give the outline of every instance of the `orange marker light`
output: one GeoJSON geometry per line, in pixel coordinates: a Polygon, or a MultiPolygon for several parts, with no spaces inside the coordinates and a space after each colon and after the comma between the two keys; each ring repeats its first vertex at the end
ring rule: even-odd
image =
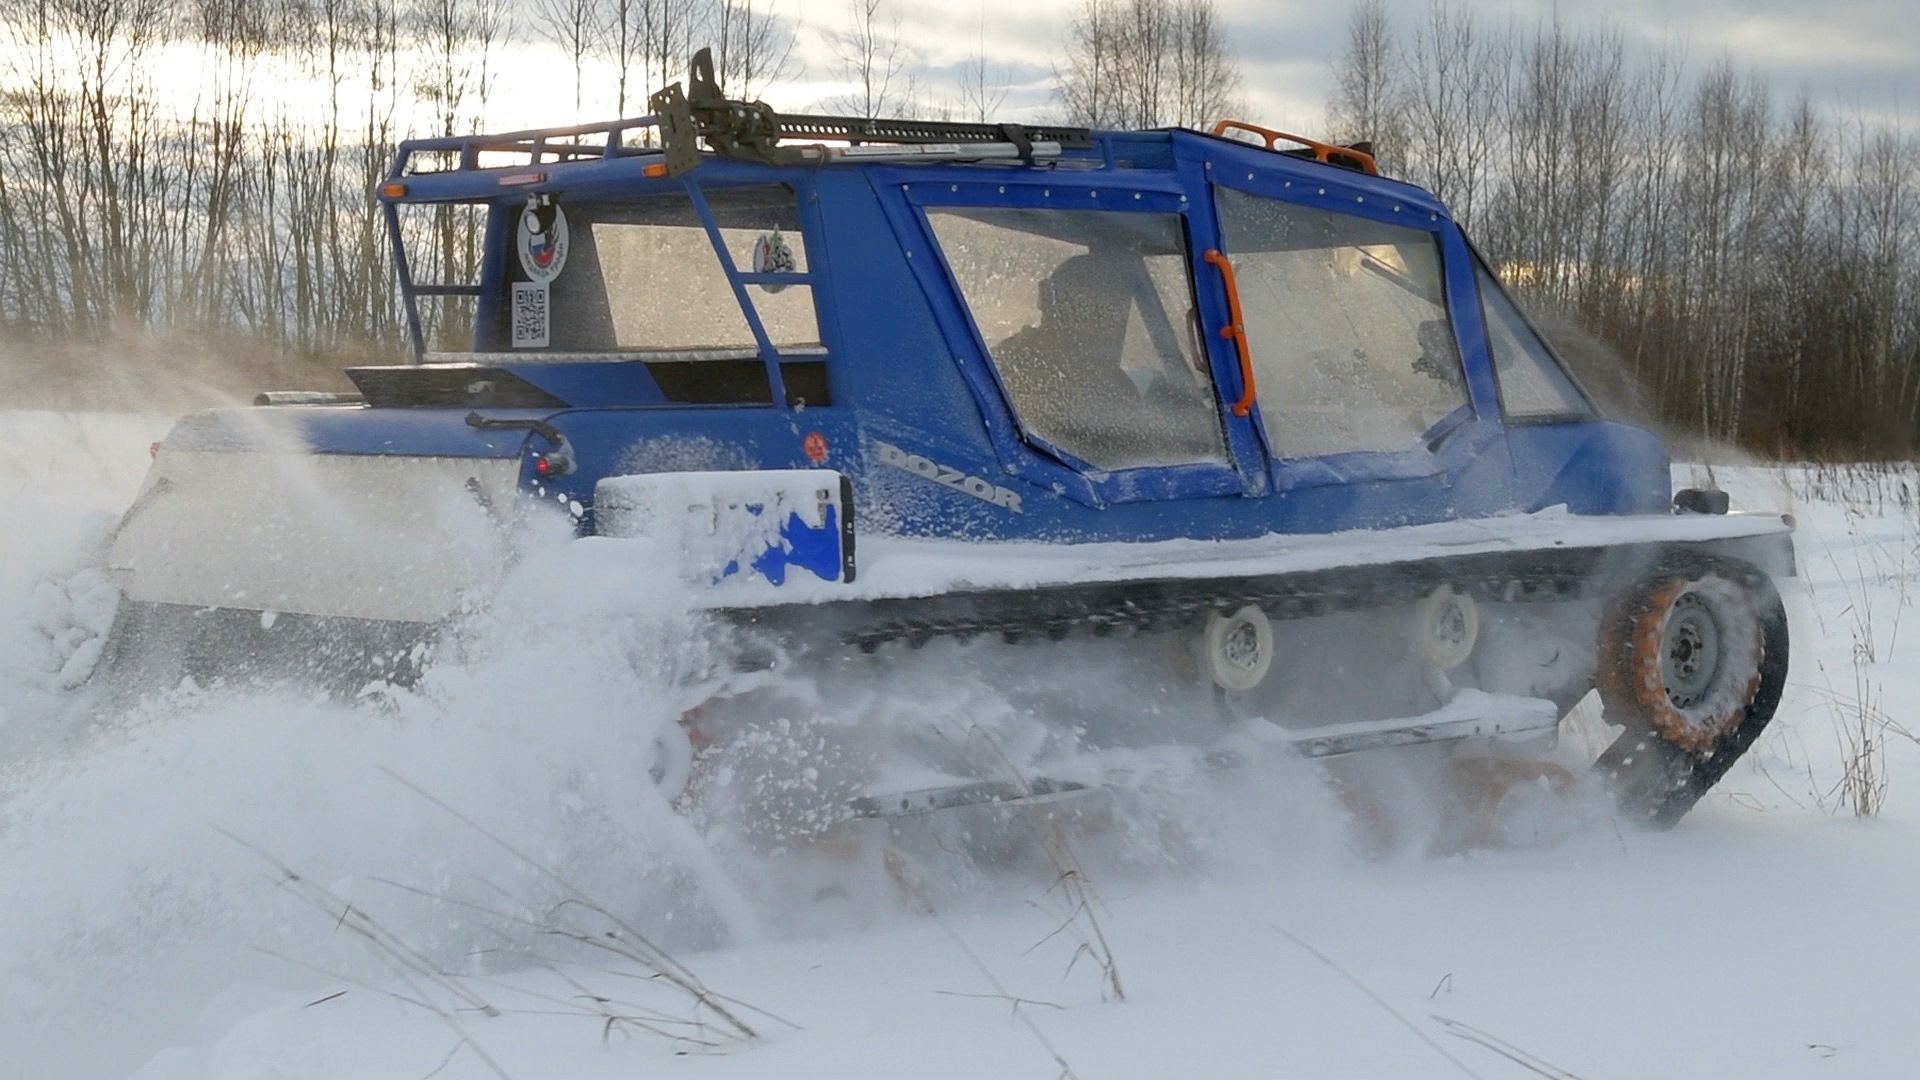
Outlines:
{"type": "Polygon", "coordinates": [[[385,198],[392,199],[402,198],[408,194],[408,188],[406,184],[397,182],[390,182],[380,187],[380,195],[385,198]]]}
{"type": "Polygon", "coordinates": [[[644,165],[642,169],[642,175],[647,178],[660,178],[668,175],[669,170],[665,162],[652,162],[644,165]]]}

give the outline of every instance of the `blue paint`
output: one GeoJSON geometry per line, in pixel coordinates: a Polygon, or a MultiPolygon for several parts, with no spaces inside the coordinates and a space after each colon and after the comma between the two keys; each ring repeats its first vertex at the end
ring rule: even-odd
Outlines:
{"type": "MultiPolygon", "coordinates": [[[[552,482],[535,478],[530,457],[546,445],[525,432],[467,428],[464,408],[276,408],[201,415],[182,422],[169,444],[245,448],[247,427],[266,418],[316,452],[522,458],[522,484],[589,507],[595,482],[611,474],[678,469],[834,469],[850,477],[861,531],[974,540],[1142,541],[1378,528],[1565,505],[1581,514],[1655,513],[1667,507],[1666,451],[1650,432],[1598,419],[1515,426],[1502,418],[1468,243],[1438,200],[1420,189],[1194,132],[1096,132],[1095,145],[1054,165],[866,163],[792,169],[711,158],[684,179],[643,175],[652,153],[540,164],[540,184],[502,188],[499,169],[407,175],[404,202],[481,201],[491,208],[480,292],[481,327],[492,327],[508,290],[514,210],[537,190],[566,202],[625,201],[695,192],[703,221],[714,222],[704,197],[732,186],[782,184],[794,190],[832,405],[691,406],[670,404],[641,363],[499,356],[491,361],[570,404],[561,410],[481,410],[491,417],[540,417],[566,433],[578,467],[552,482]],[[928,224],[926,210],[943,206],[1092,208],[1177,214],[1185,228],[1206,363],[1220,394],[1225,463],[1099,472],[1024,437],[928,224]],[[1222,279],[1198,255],[1220,243],[1212,196],[1216,186],[1427,231],[1437,237],[1451,327],[1464,364],[1468,405],[1410,451],[1276,460],[1257,408],[1242,419],[1226,408],[1240,387],[1237,354],[1216,332],[1228,317],[1222,279]],[[953,485],[879,462],[875,441],[1017,496],[1020,513],[953,485]],[[826,440],[827,459],[815,463],[804,450],[810,434],[826,440]]],[[[749,560],[771,582],[796,565],[832,581],[840,576],[838,524],[810,530],[793,517],[781,545],[749,560]]],[[[783,360],[754,315],[742,313],[777,386],[783,360]]],[[[719,304],[752,295],[750,267],[733,267],[719,304]]],[[[1260,386],[1262,396],[1287,394],[1287,386],[1260,386]]]]}
{"type": "MultiPolygon", "coordinates": [[[[805,569],[824,581],[838,581],[844,564],[837,508],[829,505],[824,514],[822,527],[812,527],[796,512],[790,512],[787,520],[781,526],[777,539],[752,557],[748,565],[773,586],[785,585],[790,566],[805,569]]],[[[729,560],[715,578],[716,582],[740,574],[742,567],[739,557],[729,560]]],[[[751,504],[744,507],[748,514],[756,517],[764,514],[766,507],[760,504],[751,504]]]]}
{"type": "Polygon", "coordinates": [[[823,523],[818,529],[807,525],[798,513],[792,513],[781,531],[782,545],[770,548],[763,558],[767,565],[758,562],[754,565],[775,585],[783,584],[786,566],[796,566],[808,570],[823,581],[838,581],[844,564],[837,508],[829,504],[823,516],[823,523]]]}

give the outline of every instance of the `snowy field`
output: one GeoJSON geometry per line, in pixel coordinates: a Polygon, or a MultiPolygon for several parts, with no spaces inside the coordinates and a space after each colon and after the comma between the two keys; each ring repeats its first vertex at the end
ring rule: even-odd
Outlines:
{"type": "MultiPolygon", "coordinates": [[[[1672,833],[1637,832],[1586,806],[1544,816],[1539,841],[1445,858],[1356,852],[1339,806],[1305,767],[1202,787],[1175,778],[1075,844],[1095,917],[1074,916],[1054,860],[1027,851],[1000,869],[942,860],[936,835],[911,868],[923,906],[856,851],[755,861],[710,850],[655,796],[634,786],[654,727],[678,708],[642,673],[683,646],[621,616],[622,586],[583,601],[522,583],[510,618],[414,691],[373,693],[351,707],[289,692],[176,691],[121,708],[81,680],[111,614],[112,594],[87,567],[141,478],[164,419],[0,413],[0,1077],[202,1078],[1079,1076],[1550,1077],[1908,1075],[1920,1059],[1920,1030],[1909,1026],[1920,956],[1920,724],[1920,621],[1907,618],[1920,573],[1920,478],[1913,469],[1717,469],[1739,508],[1792,510],[1803,577],[1784,583],[1796,642],[1787,700],[1761,744],[1672,833]],[[680,983],[650,975],[640,935],[671,951],[680,983]],[[686,986],[716,995],[696,1008],[686,986]]],[[[865,691],[863,709],[971,723],[1001,708],[956,648],[931,648],[865,691]]],[[[1098,697],[1098,665],[1069,654],[1048,677],[1098,697]]]]}

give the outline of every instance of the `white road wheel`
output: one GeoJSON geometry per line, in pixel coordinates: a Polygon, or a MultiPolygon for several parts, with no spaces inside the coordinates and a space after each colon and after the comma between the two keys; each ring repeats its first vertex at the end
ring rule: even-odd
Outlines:
{"type": "Polygon", "coordinates": [[[1215,613],[1209,616],[1201,641],[1201,664],[1214,682],[1225,690],[1236,692],[1251,690],[1263,681],[1271,666],[1274,648],[1273,632],[1268,618],[1258,606],[1248,605],[1230,614],[1215,613]]]}
{"type": "Polygon", "coordinates": [[[1477,606],[1471,596],[1456,591],[1449,585],[1441,585],[1415,606],[1412,630],[1414,645],[1422,659],[1436,669],[1446,671],[1460,666],[1471,656],[1477,643],[1479,624],[1477,606]]]}
{"type": "Polygon", "coordinates": [[[682,724],[671,720],[662,724],[650,749],[647,768],[650,778],[665,799],[670,801],[680,795],[691,779],[694,753],[690,738],[682,724]]]}

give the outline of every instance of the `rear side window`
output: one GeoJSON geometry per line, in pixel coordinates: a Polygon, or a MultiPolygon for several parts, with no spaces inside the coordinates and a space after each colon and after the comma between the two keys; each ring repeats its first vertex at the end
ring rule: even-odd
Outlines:
{"type": "Polygon", "coordinates": [[[1504,415],[1516,419],[1570,418],[1591,416],[1591,407],[1541,339],[1484,265],[1479,265],[1476,276],[1504,415]]]}
{"type": "Polygon", "coordinates": [[[1422,444],[1431,428],[1467,403],[1464,376],[1446,308],[1438,240],[1432,233],[1217,188],[1215,198],[1222,236],[1237,277],[1263,424],[1273,452],[1283,459],[1360,451],[1406,451],[1422,444]]]}
{"type": "MultiPolygon", "coordinates": [[[[562,271],[551,281],[551,333],[545,349],[562,352],[603,352],[755,348],[755,341],[708,235],[687,195],[661,195],[619,204],[563,203],[570,244],[562,271]]],[[[742,273],[770,261],[783,271],[806,273],[808,264],[794,193],[786,187],[711,190],[706,195],[732,259],[742,273]]],[[[816,346],[820,340],[810,286],[790,285],[747,285],[749,297],[774,347],[816,346]]],[[[517,261],[509,257],[515,279],[526,277],[517,261]]]]}
{"type": "Polygon", "coordinates": [[[1216,399],[1204,352],[1199,346],[1184,231],[1179,215],[1139,212],[930,208],[927,216],[1021,427],[1029,437],[1100,470],[1222,462],[1226,455],[1216,399]]]}

